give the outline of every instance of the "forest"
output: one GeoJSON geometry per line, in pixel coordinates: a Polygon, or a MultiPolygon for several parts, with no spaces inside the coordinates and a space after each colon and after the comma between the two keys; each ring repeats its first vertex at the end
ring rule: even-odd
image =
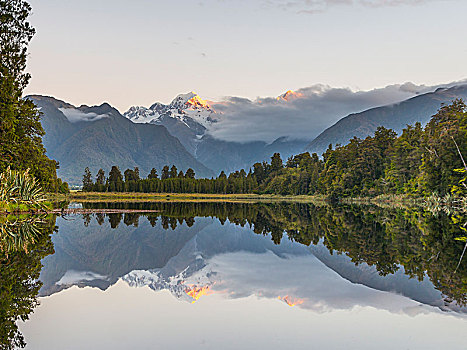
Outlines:
{"type": "Polygon", "coordinates": [[[320,158],[317,154],[304,153],[290,157],[285,163],[278,152],[273,155],[270,162],[255,163],[248,172],[243,169],[233,172],[228,175],[223,172],[216,178],[195,178],[194,170],[188,169],[185,174],[174,166],[165,166],[159,176],[155,168],[144,178],[140,176],[139,168],[125,170],[123,174],[117,166],[113,166],[107,177],[103,169],[99,170],[95,180],[87,167],[83,179],[83,191],[110,192],[243,194],[248,193],[290,195],[311,195],[322,194],[331,198],[352,197],[372,197],[384,194],[400,194],[418,197],[425,197],[432,194],[462,196],[467,193],[465,163],[462,155],[467,153],[467,107],[463,100],[455,100],[449,105],[443,105],[424,128],[420,123],[406,127],[400,136],[393,130],[379,127],[373,135],[363,139],[354,137],[347,145],[330,146],[320,158]]]}

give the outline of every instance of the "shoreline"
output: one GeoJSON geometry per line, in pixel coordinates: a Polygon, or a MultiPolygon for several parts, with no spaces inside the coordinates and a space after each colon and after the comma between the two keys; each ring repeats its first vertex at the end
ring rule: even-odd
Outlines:
{"type": "Polygon", "coordinates": [[[141,193],[119,192],[71,192],[70,194],[64,195],[48,194],[48,200],[58,200],[77,201],[88,202],[113,201],[165,201],[226,201],[231,202],[272,201],[292,201],[325,202],[325,196],[288,196],[256,194],[211,194],[189,193],[141,193]]]}
{"type": "MultiPolygon", "coordinates": [[[[328,198],[323,195],[287,195],[287,196],[268,194],[212,194],[190,193],[149,193],[117,192],[86,192],[76,191],[66,195],[48,194],[48,199],[55,202],[64,201],[91,202],[190,202],[194,201],[199,202],[235,202],[240,203],[263,202],[286,202],[311,203],[325,205],[329,204],[328,198]]],[[[414,207],[423,205],[424,198],[418,197],[411,197],[400,195],[381,195],[376,197],[346,197],[340,199],[339,204],[356,205],[376,205],[381,206],[414,207]]]]}

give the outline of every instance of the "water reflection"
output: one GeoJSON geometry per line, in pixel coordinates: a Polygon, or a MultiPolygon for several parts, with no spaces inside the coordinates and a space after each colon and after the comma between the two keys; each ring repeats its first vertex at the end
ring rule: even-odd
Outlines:
{"type": "Polygon", "coordinates": [[[38,279],[41,269],[41,259],[48,255],[53,253],[53,247],[50,237],[55,225],[55,218],[48,216],[16,216],[0,217],[0,349],[12,349],[25,346],[24,338],[18,329],[16,322],[27,320],[34,309],[38,305],[37,297],[42,284],[38,279]]]}
{"type": "MultiPolygon", "coordinates": [[[[88,285],[105,289],[122,278],[132,285],[148,285],[155,290],[170,289],[175,296],[192,301],[218,287],[221,283],[214,278],[188,282],[189,276],[194,276],[219,256],[237,252],[250,252],[256,255],[271,252],[282,259],[269,269],[280,269],[292,257],[302,256],[319,261],[349,281],[365,285],[381,291],[397,292],[418,301],[441,308],[460,311],[467,301],[466,288],[467,264],[463,263],[455,270],[464,245],[454,239],[463,233],[458,224],[446,215],[435,216],[422,210],[408,210],[360,206],[318,207],[311,204],[293,203],[211,203],[188,202],[184,203],[162,202],[158,203],[106,203],[82,204],[86,208],[157,210],[157,213],[96,214],[83,216],[85,230],[75,222],[60,222],[60,234],[55,237],[56,254],[45,260],[45,268],[41,276],[45,284],[40,294],[48,295],[73,285],[84,286],[88,285]]],[[[275,298],[287,301],[300,296],[273,292],[275,298]]],[[[299,274],[298,267],[288,266],[289,274],[299,274]]],[[[215,275],[218,271],[205,272],[215,275]]]]}
{"type": "Polygon", "coordinates": [[[440,214],[436,216],[419,209],[398,209],[363,206],[318,206],[300,203],[237,203],[161,202],[152,203],[82,203],[85,209],[132,209],[136,212],[104,214],[100,213],[60,217],[41,217],[1,218],[0,223],[1,242],[0,293],[0,349],[24,346],[24,339],[14,323],[18,320],[26,320],[37,304],[37,296],[51,296],[72,286],[83,287],[88,286],[105,290],[119,282],[131,287],[147,287],[154,291],[168,291],[178,299],[192,303],[219,295],[232,299],[251,297],[280,302],[295,308],[313,310],[321,314],[332,310],[351,310],[356,307],[368,307],[411,316],[436,310],[453,311],[458,315],[465,314],[467,298],[467,261],[457,266],[465,244],[455,239],[463,234],[460,225],[466,219],[440,214]],[[155,210],[151,213],[138,213],[137,210],[155,210]],[[55,224],[60,228],[52,235],[55,224]]]}

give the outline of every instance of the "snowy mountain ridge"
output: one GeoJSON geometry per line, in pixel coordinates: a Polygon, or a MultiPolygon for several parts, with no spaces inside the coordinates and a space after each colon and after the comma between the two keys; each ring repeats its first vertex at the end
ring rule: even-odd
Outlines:
{"type": "Polygon", "coordinates": [[[148,108],[141,106],[133,106],[123,115],[134,123],[140,123],[163,124],[165,118],[172,118],[181,122],[191,129],[196,129],[197,135],[202,135],[207,128],[218,120],[216,111],[210,106],[208,102],[202,99],[194,92],[190,92],[185,94],[181,94],[174,98],[171,103],[167,105],[157,102],[148,108]]]}
{"type": "Polygon", "coordinates": [[[199,272],[189,266],[184,270],[173,276],[166,276],[163,271],[157,269],[148,271],[142,270],[135,270],[120,278],[124,281],[131,287],[140,288],[146,286],[155,291],[167,290],[171,292],[177,299],[193,303],[198,300],[201,296],[211,294],[211,287],[216,283],[210,279],[216,274],[210,269],[205,269],[205,264],[201,264],[199,272]]]}

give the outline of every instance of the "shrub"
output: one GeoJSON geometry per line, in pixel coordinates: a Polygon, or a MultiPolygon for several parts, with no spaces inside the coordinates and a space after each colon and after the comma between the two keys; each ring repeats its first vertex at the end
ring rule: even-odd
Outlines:
{"type": "Polygon", "coordinates": [[[4,172],[0,174],[0,202],[13,203],[18,204],[17,208],[28,209],[24,206],[45,209],[44,205],[45,197],[39,182],[29,173],[29,170],[23,171],[17,171],[7,168],[4,172]]]}

